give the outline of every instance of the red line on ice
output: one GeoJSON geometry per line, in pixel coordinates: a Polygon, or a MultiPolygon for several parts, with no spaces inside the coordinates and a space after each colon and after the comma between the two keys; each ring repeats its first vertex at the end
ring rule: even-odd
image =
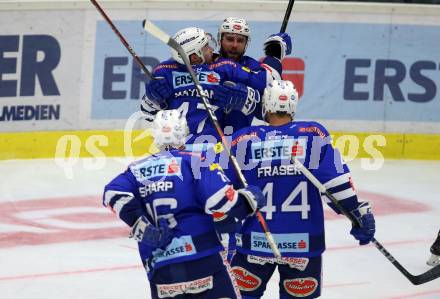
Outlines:
{"type": "Polygon", "coordinates": [[[8,276],[0,277],[0,281],[12,280],[29,279],[45,278],[49,277],[60,276],[74,275],[88,273],[102,272],[115,271],[126,270],[138,268],[142,268],[142,266],[140,265],[130,265],[128,266],[123,266],[103,268],[90,269],[84,270],[70,271],[60,272],[46,273],[32,274],[12,276],[8,276]]]}
{"type": "MultiPolygon", "coordinates": [[[[440,294],[440,289],[436,289],[438,290],[434,290],[417,293],[402,295],[388,298],[391,299],[402,299],[415,298],[424,296],[428,296],[440,294]]],[[[426,297],[429,298],[434,298],[432,297],[426,297]]],[[[438,298],[437,295],[436,298],[438,298]]]]}

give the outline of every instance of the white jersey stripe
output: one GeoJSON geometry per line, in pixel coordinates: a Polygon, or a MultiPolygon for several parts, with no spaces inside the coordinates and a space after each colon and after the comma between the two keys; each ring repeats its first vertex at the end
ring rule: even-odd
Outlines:
{"type": "Polygon", "coordinates": [[[328,189],[341,185],[345,183],[349,182],[351,175],[350,173],[346,173],[333,179],[325,183],[324,182],[324,186],[328,189]]]}
{"type": "Polygon", "coordinates": [[[238,196],[236,191],[234,191],[234,196],[232,200],[226,200],[226,202],[221,208],[214,210],[212,210],[212,208],[222,201],[226,196],[226,191],[233,186],[229,185],[225,185],[224,187],[219,190],[207,199],[205,206],[205,212],[208,214],[212,214],[213,212],[217,212],[226,213],[236,204],[238,196]]]}
{"type": "Polygon", "coordinates": [[[134,197],[133,193],[129,192],[116,191],[112,190],[107,190],[109,191],[105,192],[104,199],[104,205],[109,208],[109,205],[112,199],[116,196],[120,196],[119,198],[111,208],[116,212],[118,217],[120,218],[119,216],[120,212],[124,206],[126,204],[131,201],[134,197]]]}

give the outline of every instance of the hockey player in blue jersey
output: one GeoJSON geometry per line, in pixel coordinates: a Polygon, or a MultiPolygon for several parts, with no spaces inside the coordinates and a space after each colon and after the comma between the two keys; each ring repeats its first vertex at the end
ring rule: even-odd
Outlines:
{"type": "MultiPolygon", "coordinates": [[[[246,55],[245,54],[251,40],[251,29],[248,23],[245,19],[233,17],[228,17],[220,24],[218,32],[218,41],[220,46],[219,55],[225,59],[231,59],[252,71],[259,71],[265,66],[253,58],[246,55]]],[[[292,44],[290,36],[286,33],[277,33],[269,36],[263,45],[266,56],[266,64],[268,59],[275,61],[274,65],[281,67],[281,62],[284,57],[291,54],[292,50],[292,44]]],[[[231,126],[235,132],[244,127],[250,126],[254,117],[261,119],[261,102],[252,114],[245,115],[241,111],[233,110],[228,113],[224,116],[224,127],[231,126]]],[[[218,92],[226,95],[221,98],[226,98],[229,91],[225,88],[218,92]]],[[[279,69],[278,71],[280,75],[283,71],[279,69]]]]}
{"type": "MultiPolygon", "coordinates": [[[[331,145],[329,133],[320,123],[307,121],[293,121],[298,99],[298,95],[292,83],[288,81],[274,81],[265,90],[262,101],[264,116],[269,125],[253,126],[242,129],[233,135],[232,151],[242,165],[243,173],[249,184],[257,185],[262,189],[266,199],[265,205],[260,209],[282,255],[282,259],[278,260],[274,258],[257,220],[250,218],[245,220],[241,232],[237,237],[237,252],[232,261],[233,269],[243,297],[247,299],[259,298],[263,295],[268,281],[277,267],[280,275],[280,298],[318,298],[321,292],[322,263],[321,256],[325,249],[324,224],[323,207],[319,190],[310,183],[304,175],[297,170],[291,161],[292,155],[302,162],[339,201],[343,207],[355,216],[363,227],[352,227],[350,233],[363,245],[368,244],[375,234],[375,221],[368,202],[359,202],[352,183],[350,171],[338,151],[331,145]]],[[[234,183],[233,173],[228,168],[227,172],[234,183]]],[[[336,208],[328,203],[337,212],[336,208]]]]}
{"type": "MultiPolygon", "coordinates": [[[[193,27],[183,29],[176,33],[174,39],[181,44],[185,52],[188,56],[201,84],[212,104],[217,117],[222,125],[224,111],[237,110],[246,115],[251,114],[260,100],[259,95],[270,81],[281,77],[276,69],[281,69],[281,61],[267,60],[274,64],[273,68],[268,65],[257,71],[252,71],[228,59],[223,59],[213,62],[213,50],[209,43],[209,38],[202,29],[193,27]]],[[[199,97],[197,88],[195,87],[182,59],[176,51],[172,50],[172,58],[158,65],[153,72],[155,79],[150,81],[146,86],[146,95],[143,100],[141,108],[151,119],[153,114],[159,109],[179,109],[187,117],[190,133],[195,135],[188,141],[193,144],[198,135],[210,136],[212,138],[217,138],[214,127],[207,119],[208,115],[199,97]]]]}
{"type": "Polygon", "coordinates": [[[131,164],[126,171],[115,178],[105,186],[103,201],[104,205],[112,210],[124,222],[132,228],[132,237],[138,242],[139,252],[150,282],[151,298],[241,298],[231,271],[219,252],[223,249],[215,229],[221,230],[254,213],[258,203],[264,201],[264,197],[260,189],[253,186],[235,190],[217,163],[204,166],[203,156],[183,149],[188,130],[185,118],[176,110],[165,110],[158,113],[153,123],[153,136],[157,145],[163,151],[131,164]]]}
{"type": "MultiPolygon", "coordinates": [[[[222,59],[231,59],[236,62],[252,71],[259,71],[264,67],[260,62],[249,56],[245,55],[246,50],[251,42],[251,29],[248,22],[245,19],[233,17],[227,17],[220,25],[218,31],[218,40],[220,47],[219,53],[222,59]]],[[[281,67],[281,62],[284,57],[291,54],[292,50],[292,44],[290,36],[286,33],[277,33],[269,36],[263,45],[266,56],[266,61],[271,58],[275,63],[272,64],[281,67]]],[[[237,110],[228,111],[223,116],[223,125],[225,129],[227,128],[232,132],[251,125],[254,118],[262,119],[261,112],[261,100],[257,105],[253,113],[247,114],[237,110]]],[[[222,243],[228,247],[228,260],[230,261],[235,253],[235,234],[230,234],[227,236],[222,234],[222,243]]],[[[220,99],[227,99],[229,93],[234,92],[226,86],[215,93],[220,96],[220,99]]],[[[277,71],[282,74],[282,68],[277,71]]]]}

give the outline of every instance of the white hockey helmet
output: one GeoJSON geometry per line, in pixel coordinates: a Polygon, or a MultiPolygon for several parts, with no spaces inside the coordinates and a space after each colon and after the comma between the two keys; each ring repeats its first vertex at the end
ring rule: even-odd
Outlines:
{"type": "MultiPolygon", "coordinates": [[[[193,54],[195,54],[202,59],[202,62],[206,62],[203,53],[202,48],[209,44],[210,38],[203,29],[195,27],[189,27],[179,30],[173,37],[177,43],[179,43],[189,58],[193,54]]],[[[172,49],[171,48],[171,52],[173,59],[182,64],[184,64],[183,60],[176,50],[172,49]]]]}
{"type": "Polygon", "coordinates": [[[189,131],[185,117],[184,118],[179,110],[173,109],[175,110],[161,110],[157,113],[152,125],[152,134],[154,138],[154,142],[159,149],[163,150],[169,147],[178,148],[184,145],[189,131]]]}
{"type": "Polygon", "coordinates": [[[273,113],[282,113],[284,112],[291,115],[292,119],[293,119],[298,101],[298,93],[291,81],[278,80],[274,80],[265,88],[264,93],[262,99],[262,111],[264,119],[268,112],[273,113]]]}
{"type": "Polygon", "coordinates": [[[250,36],[251,32],[250,29],[248,22],[244,19],[232,17],[227,17],[229,18],[224,19],[223,23],[220,26],[218,32],[218,37],[217,39],[219,44],[221,45],[221,40],[223,32],[224,33],[233,33],[243,35],[247,37],[247,41],[246,46],[247,47],[249,43],[251,38],[250,36]]]}

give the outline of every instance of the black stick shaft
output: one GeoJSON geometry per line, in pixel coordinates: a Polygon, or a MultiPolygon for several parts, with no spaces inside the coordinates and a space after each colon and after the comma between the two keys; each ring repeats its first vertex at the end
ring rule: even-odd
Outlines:
{"type": "Polygon", "coordinates": [[[295,1],[293,0],[289,0],[289,1],[285,14],[280,31],[282,33],[284,33],[286,30],[290,17],[291,12],[295,1]]]}
{"type": "Polygon", "coordinates": [[[92,3],[100,13],[110,26],[114,32],[118,37],[122,43],[132,56],[135,60],[146,76],[152,79],[152,75],[145,65],[139,57],[128,43],[124,37],[119,31],[113,23],[96,0],[90,0],[92,3]]]}
{"type": "MultiPolygon", "coordinates": [[[[380,242],[373,238],[371,242],[375,245],[375,246],[399,271],[401,273],[412,283],[415,285],[419,285],[430,281],[440,277],[440,265],[437,266],[419,275],[413,275],[406,270],[386,249],[380,242]]],[[[312,184],[328,197],[331,202],[336,206],[339,211],[343,214],[355,225],[361,226],[358,220],[342,206],[336,198],[326,188],[323,184],[319,182],[315,176],[300,162],[296,158],[292,156],[292,161],[297,168],[303,173],[312,184]]]]}

